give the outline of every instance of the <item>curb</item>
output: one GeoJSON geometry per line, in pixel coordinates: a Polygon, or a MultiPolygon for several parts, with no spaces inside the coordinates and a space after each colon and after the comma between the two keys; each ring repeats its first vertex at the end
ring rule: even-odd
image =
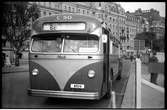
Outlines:
{"type": "Polygon", "coordinates": [[[28,70],[24,70],[20,71],[12,71],[6,72],[2,71],[2,74],[6,74],[13,73],[24,72],[28,72],[28,70]]]}
{"type": "Polygon", "coordinates": [[[165,92],[164,88],[160,86],[154,84],[144,79],[142,79],[142,83],[147,85],[163,93],[165,92]]]}
{"type": "Polygon", "coordinates": [[[17,67],[14,66],[10,68],[3,67],[2,70],[2,74],[12,73],[23,72],[28,72],[29,71],[29,67],[26,63],[25,65],[23,64],[17,67]]]}

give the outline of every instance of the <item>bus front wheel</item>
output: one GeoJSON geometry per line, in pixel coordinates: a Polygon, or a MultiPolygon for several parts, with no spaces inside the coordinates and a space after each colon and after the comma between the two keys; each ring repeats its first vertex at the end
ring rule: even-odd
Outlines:
{"type": "Polygon", "coordinates": [[[121,73],[120,70],[116,79],[117,80],[121,80],[122,76],[121,78],[121,73]]]}
{"type": "Polygon", "coordinates": [[[111,94],[112,82],[112,77],[111,77],[113,74],[113,70],[111,68],[111,73],[109,74],[109,78],[107,91],[105,95],[106,100],[107,99],[111,98],[111,94]]]}
{"type": "Polygon", "coordinates": [[[111,81],[109,84],[109,87],[105,96],[106,100],[107,99],[111,98],[111,81]]]}

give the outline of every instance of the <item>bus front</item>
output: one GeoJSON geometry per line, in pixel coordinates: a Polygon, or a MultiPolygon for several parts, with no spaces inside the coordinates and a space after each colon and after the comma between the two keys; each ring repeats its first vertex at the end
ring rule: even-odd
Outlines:
{"type": "MultiPolygon", "coordinates": [[[[103,94],[104,84],[104,79],[103,68],[104,68],[103,64],[102,45],[100,35],[101,37],[102,30],[99,24],[92,22],[93,20],[89,22],[77,21],[72,21],[73,17],[71,14],[71,21],[52,21],[50,17],[37,21],[38,25],[36,29],[34,29],[37,33],[32,35],[29,58],[30,85],[30,89],[28,90],[31,95],[53,97],[67,98],[86,99],[100,99],[104,93],[103,94]]],[[[58,15],[63,18],[61,19],[66,18],[62,15],[58,15]]],[[[58,16],[51,16],[56,19],[58,16]]]]}

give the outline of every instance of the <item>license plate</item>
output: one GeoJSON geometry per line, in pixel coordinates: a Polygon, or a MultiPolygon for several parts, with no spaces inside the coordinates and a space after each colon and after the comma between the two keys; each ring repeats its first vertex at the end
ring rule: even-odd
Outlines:
{"type": "Polygon", "coordinates": [[[75,88],[84,89],[84,84],[71,84],[70,86],[71,88],[75,88]]]}

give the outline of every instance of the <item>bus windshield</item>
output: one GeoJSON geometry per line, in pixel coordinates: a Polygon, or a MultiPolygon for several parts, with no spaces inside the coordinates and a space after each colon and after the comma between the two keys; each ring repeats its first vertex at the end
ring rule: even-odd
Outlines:
{"type": "Polygon", "coordinates": [[[49,37],[49,33],[47,36],[48,37],[38,36],[34,38],[33,37],[33,41],[31,49],[32,52],[55,52],[72,53],[93,53],[98,51],[99,45],[99,38],[97,36],[93,35],[87,35],[89,34],[84,35],[80,34],[81,35],[71,35],[73,34],[67,35],[55,35],[57,34],[51,35],[49,37]]]}

